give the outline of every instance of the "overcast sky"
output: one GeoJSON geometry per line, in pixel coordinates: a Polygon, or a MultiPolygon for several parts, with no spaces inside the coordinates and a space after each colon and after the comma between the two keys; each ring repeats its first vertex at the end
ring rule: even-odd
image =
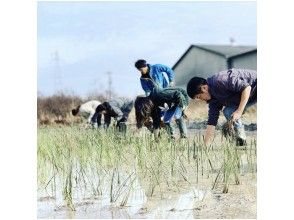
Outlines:
{"type": "Polygon", "coordinates": [[[132,97],[143,92],[139,80],[139,73],[134,67],[134,63],[137,59],[144,58],[151,64],[160,63],[172,67],[191,44],[229,44],[229,40],[232,36],[238,45],[256,45],[256,2],[38,2],[38,91],[45,95],[52,95],[57,89],[62,89],[67,92],[73,92],[77,95],[85,96],[89,93],[96,91],[104,92],[108,86],[108,72],[112,72],[113,90],[120,95],[132,97]]]}

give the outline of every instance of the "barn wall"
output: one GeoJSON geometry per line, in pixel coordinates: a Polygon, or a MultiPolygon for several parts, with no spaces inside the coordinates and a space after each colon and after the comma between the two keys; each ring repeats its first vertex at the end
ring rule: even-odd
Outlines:
{"type": "Polygon", "coordinates": [[[240,68],[251,69],[256,70],[257,68],[257,53],[255,52],[256,53],[251,53],[242,55],[234,58],[232,58],[231,63],[233,68],[240,68]]]}
{"type": "Polygon", "coordinates": [[[177,86],[180,86],[185,88],[187,83],[192,77],[197,76],[205,78],[214,74],[215,73],[225,69],[227,69],[226,60],[223,56],[212,53],[198,48],[192,48],[184,58],[176,67],[174,70],[175,74],[175,82],[177,86]]]}

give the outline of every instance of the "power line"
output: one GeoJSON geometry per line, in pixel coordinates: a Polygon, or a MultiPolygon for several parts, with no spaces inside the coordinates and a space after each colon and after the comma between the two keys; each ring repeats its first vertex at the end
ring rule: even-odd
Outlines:
{"type": "Polygon", "coordinates": [[[52,54],[53,68],[54,85],[54,91],[56,92],[61,91],[63,87],[62,76],[60,63],[60,59],[58,51],[57,50],[52,54]]]}

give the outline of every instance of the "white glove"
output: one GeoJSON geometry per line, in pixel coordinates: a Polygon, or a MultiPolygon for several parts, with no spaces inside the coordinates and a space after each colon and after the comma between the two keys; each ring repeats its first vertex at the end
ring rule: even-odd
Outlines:
{"type": "Polygon", "coordinates": [[[167,103],[164,103],[164,107],[159,106],[159,108],[162,110],[160,111],[164,111],[164,112],[168,110],[169,108],[167,103]]]}
{"type": "Polygon", "coordinates": [[[185,109],[183,109],[182,112],[182,116],[184,119],[188,119],[188,118],[185,112],[185,109]]]}
{"type": "Polygon", "coordinates": [[[169,87],[174,87],[174,82],[172,80],[169,85],[169,87]]]}

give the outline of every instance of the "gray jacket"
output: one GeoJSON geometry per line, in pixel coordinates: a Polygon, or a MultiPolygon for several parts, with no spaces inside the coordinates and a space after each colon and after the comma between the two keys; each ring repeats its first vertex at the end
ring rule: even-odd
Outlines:
{"type": "MultiPolygon", "coordinates": [[[[131,100],[132,101],[125,101],[121,99],[113,99],[108,102],[104,102],[103,105],[104,105],[106,109],[106,113],[104,114],[104,118],[105,126],[107,127],[110,125],[111,121],[111,117],[117,118],[116,119],[118,124],[121,122],[126,122],[134,104],[135,103],[131,100]]],[[[98,124],[101,124],[101,115],[97,118],[98,124]]]]}
{"type": "Polygon", "coordinates": [[[116,117],[118,121],[119,120],[125,115],[128,115],[130,112],[133,106],[133,100],[129,101],[124,100],[120,99],[115,99],[108,102],[110,107],[109,109],[109,113],[112,117],[116,117]]]}

